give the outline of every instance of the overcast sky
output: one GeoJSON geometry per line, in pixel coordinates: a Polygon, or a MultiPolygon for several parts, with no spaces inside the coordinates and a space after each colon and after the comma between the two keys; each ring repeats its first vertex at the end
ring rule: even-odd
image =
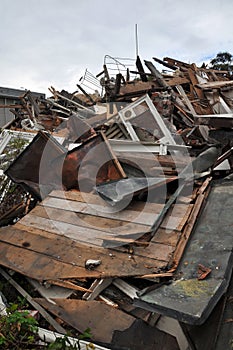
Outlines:
{"type": "Polygon", "coordinates": [[[0,55],[1,59],[0,72],[0,86],[29,89],[29,90],[43,92],[49,95],[48,87],[52,85],[59,90],[64,89],[73,93],[76,89],[76,85],[86,69],[95,75],[102,70],[105,55],[134,58],[136,54],[135,35],[135,23],[138,28],[138,46],[141,59],[152,60],[153,55],[161,59],[166,56],[192,63],[207,61],[221,51],[227,51],[233,54],[233,0],[117,0],[0,0],[0,55]]]}

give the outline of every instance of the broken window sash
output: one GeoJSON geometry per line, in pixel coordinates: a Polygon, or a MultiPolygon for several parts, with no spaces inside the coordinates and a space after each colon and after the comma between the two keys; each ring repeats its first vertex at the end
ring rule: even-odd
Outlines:
{"type": "Polygon", "coordinates": [[[176,143],[170,131],[167,127],[163,119],[158,112],[153,103],[148,95],[145,95],[121,110],[118,114],[122,122],[125,126],[133,141],[141,141],[137,133],[137,128],[141,128],[145,130],[149,134],[153,136],[155,141],[159,141],[160,143],[167,144],[175,145],[176,143]]]}
{"type": "Polygon", "coordinates": [[[166,156],[168,151],[174,151],[178,150],[182,152],[186,149],[192,148],[190,147],[192,146],[180,145],[172,145],[161,143],[157,143],[140,141],[136,141],[117,139],[110,139],[109,142],[114,152],[120,152],[125,153],[123,152],[136,153],[156,153],[162,156],[166,156]]]}

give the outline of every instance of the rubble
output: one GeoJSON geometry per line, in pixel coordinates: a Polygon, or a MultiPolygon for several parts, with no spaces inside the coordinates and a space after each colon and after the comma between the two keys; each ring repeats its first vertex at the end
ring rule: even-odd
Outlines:
{"type": "MultiPolygon", "coordinates": [[[[52,98],[35,98],[28,90],[20,98],[20,103],[13,108],[14,120],[3,128],[0,141],[2,178],[1,191],[1,203],[11,203],[5,211],[0,211],[1,273],[21,294],[23,289],[6,273],[12,270],[34,286],[37,296],[33,299],[26,290],[22,293],[58,333],[65,333],[70,327],[79,334],[91,327],[92,339],[97,345],[113,349],[186,349],[196,341],[194,328],[205,324],[229,286],[232,267],[231,203],[233,161],[232,157],[233,83],[226,73],[169,58],[142,61],[137,56],[135,70],[110,57],[105,57],[104,69],[95,77],[87,72],[75,92],[58,91],[51,86],[52,98]],[[6,161],[10,139],[19,135],[27,141],[6,161]],[[106,59],[111,59],[119,69],[117,76],[112,76],[106,59]],[[103,91],[91,94],[84,89],[86,82],[103,91]],[[158,63],[170,71],[160,72],[157,67],[158,63]],[[13,183],[19,194],[11,190],[13,183]],[[17,200],[8,202],[12,195],[17,200]]],[[[217,339],[209,343],[209,349],[217,344],[217,339]]]]}

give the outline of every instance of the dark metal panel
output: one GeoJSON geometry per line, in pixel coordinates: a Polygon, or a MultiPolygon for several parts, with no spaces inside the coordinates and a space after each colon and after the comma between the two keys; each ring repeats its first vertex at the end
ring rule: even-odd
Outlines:
{"type": "MultiPolygon", "coordinates": [[[[41,199],[46,195],[54,188],[55,184],[59,185],[59,179],[56,175],[64,160],[66,153],[66,149],[59,144],[51,135],[43,132],[39,132],[32,141],[8,168],[5,172],[14,182],[21,184],[28,190],[34,194],[37,198],[41,199]],[[54,159],[58,159],[56,167],[54,165],[54,159]]],[[[62,184],[60,180],[60,188],[62,184]]]]}
{"type": "Polygon", "coordinates": [[[145,178],[132,177],[134,178],[122,179],[117,181],[101,184],[95,188],[98,194],[104,199],[112,206],[116,205],[126,200],[132,199],[134,195],[145,192],[157,187],[165,185],[166,183],[176,179],[177,178],[173,178],[167,179],[162,177],[156,178],[143,177],[145,178]]]}
{"type": "Polygon", "coordinates": [[[227,288],[232,270],[232,247],[233,241],[232,236],[233,216],[232,218],[233,196],[233,186],[231,182],[226,182],[215,185],[210,194],[206,205],[196,225],[196,228],[192,235],[187,249],[184,255],[177,272],[182,278],[140,297],[136,302],[138,306],[170,316],[187,323],[194,324],[200,324],[204,322],[210,314],[216,304],[227,288]],[[201,264],[211,269],[210,275],[205,280],[198,280],[198,265],[201,264]]]}

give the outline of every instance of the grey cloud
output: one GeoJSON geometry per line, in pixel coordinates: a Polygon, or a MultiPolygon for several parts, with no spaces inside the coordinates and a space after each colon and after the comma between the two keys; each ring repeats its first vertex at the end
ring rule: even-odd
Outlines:
{"type": "Polygon", "coordinates": [[[216,0],[198,1],[184,0],[143,0],[126,0],[122,2],[110,0],[24,0],[18,1],[0,0],[0,4],[3,14],[0,25],[0,44],[1,64],[0,69],[1,85],[9,86],[17,88],[25,84],[31,84],[25,88],[36,90],[42,89],[47,93],[48,87],[53,84],[58,88],[75,89],[74,83],[87,68],[96,75],[102,68],[103,61],[106,54],[121,57],[135,57],[135,24],[138,23],[139,52],[143,59],[150,59],[154,56],[160,57],[169,56],[192,62],[198,62],[207,56],[214,55],[222,49],[231,52],[233,45],[232,33],[233,25],[232,20],[233,4],[231,0],[220,1],[216,0]]]}

